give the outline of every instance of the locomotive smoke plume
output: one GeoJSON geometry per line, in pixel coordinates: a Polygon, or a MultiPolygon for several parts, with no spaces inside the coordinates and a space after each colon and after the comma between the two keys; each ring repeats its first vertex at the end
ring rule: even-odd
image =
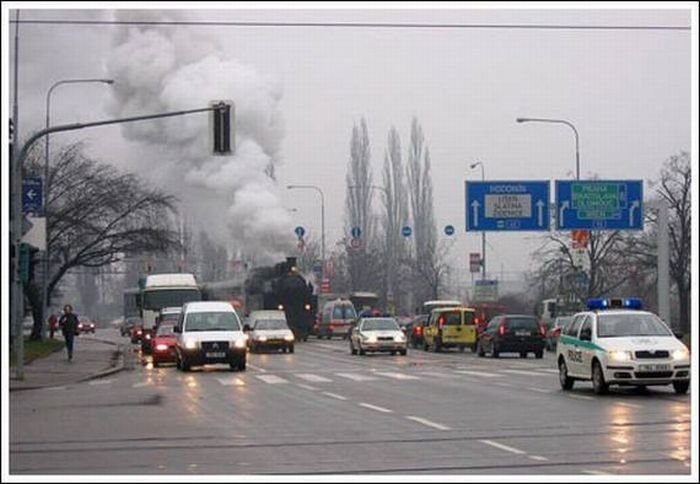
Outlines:
{"type": "MultiPolygon", "coordinates": [[[[291,221],[279,198],[279,188],[270,176],[278,162],[283,129],[279,104],[282,90],[277,83],[233,59],[227,59],[215,42],[198,33],[172,26],[125,26],[116,33],[114,53],[108,62],[109,75],[115,79],[115,97],[111,110],[120,117],[206,107],[213,100],[232,100],[235,105],[235,156],[212,156],[207,113],[122,125],[123,133],[128,139],[139,142],[139,163],[134,165],[143,174],[177,196],[185,208],[187,219],[198,224],[197,230],[203,230],[230,249],[238,249],[262,262],[280,259],[291,250],[291,221]]],[[[178,20],[179,12],[141,11],[117,11],[116,20],[178,20]]]]}

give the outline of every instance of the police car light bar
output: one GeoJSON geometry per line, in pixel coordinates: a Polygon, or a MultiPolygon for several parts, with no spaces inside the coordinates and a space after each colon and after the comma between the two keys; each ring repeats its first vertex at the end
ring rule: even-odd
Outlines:
{"type": "Polygon", "coordinates": [[[589,299],[587,303],[588,310],[620,309],[635,309],[637,310],[642,309],[643,305],[641,299],[637,298],[612,298],[608,299],[602,298],[597,298],[593,299],[589,299]]]}

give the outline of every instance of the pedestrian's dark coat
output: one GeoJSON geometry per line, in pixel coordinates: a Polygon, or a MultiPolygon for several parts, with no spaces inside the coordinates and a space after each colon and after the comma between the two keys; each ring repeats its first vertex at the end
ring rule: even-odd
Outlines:
{"type": "Polygon", "coordinates": [[[72,313],[62,315],[59,324],[61,328],[64,335],[68,334],[75,335],[77,332],[78,324],[78,320],[77,316],[73,313],[72,313]]]}

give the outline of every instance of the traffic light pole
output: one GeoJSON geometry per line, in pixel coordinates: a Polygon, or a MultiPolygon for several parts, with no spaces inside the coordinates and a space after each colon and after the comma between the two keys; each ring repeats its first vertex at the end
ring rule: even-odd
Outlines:
{"type": "Polygon", "coordinates": [[[34,134],[25,142],[20,150],[13,149],[13,166],[14,170],[12,181],[12,228],[13,238],[12,242],[15,252],[14,277],[14,298],[11,310],[13,327],[15,328],[15,378],[20,380],[24,379],[24,344],[22,320],[24,313],[23,309],[24,303],[23,286],[20,275],[19,253],[22,234],[22,168],[24,160],[33,144],[44,136],[51,133],[77,130],[91,127],[186,115],[204,112],[217,111],[224,109],[225,105],[218,104],[210,107],[190,110],[171,112],[86,123],[80,123],[56,126],[43,129],[34,134]]]}

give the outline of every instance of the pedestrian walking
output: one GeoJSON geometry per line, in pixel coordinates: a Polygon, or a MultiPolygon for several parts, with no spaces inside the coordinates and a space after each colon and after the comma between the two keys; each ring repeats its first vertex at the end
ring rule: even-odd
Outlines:
{"type": "Polygon", "coordinates": [[[78,329],[78,320],[76,316],[72,311],[72,306],[68,304],[64,306],[64,312],[59,321],[60,326],[65,340],[68,356],[68,360],[72,360],[74,345],[74,339],[78,329]]]}
{"type": "Polygon", "coordinates": [[[58,319],[55,314],[51,314],[48,320],[50,333],[50,338],[54,340],[54,334],[56,331],[58,327],[58,319]]]}

